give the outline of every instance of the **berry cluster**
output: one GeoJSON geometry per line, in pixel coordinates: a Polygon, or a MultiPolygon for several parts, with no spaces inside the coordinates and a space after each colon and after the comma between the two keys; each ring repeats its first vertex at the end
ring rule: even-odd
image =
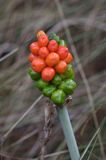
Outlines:
{"type": "Polygon", "coordinates": [[[37,41],[30,44],[29,48],[31,53],[30,53],[28,58],[31,64],[31,68],[29,69],[29,73],[32,79],[35,80],[36,80],[36,86],[42,91],[44,95],[51,97],[52,100],[55,104],[60,105],[64,103],[66,96],[66,95],[71,94],[76,87],[76,84],[74,80],[74,74],[72,66],[70,63],[73,61],[73,57],[66,46],[65,41],[60,39],[57,35],[53,33],[48,37],[43,31],[39,31],[37,34],[37,41]]]}

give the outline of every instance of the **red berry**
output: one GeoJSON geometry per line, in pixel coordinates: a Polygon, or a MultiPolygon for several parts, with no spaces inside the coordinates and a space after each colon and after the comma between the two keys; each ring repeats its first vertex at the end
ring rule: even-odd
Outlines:
{"type": "Polygon", "coordinates": [[[54,78],[55,74],[55,72],[54,68],[50,67],[45,67],[47,68],[44,68],[41,75],[43,80],[46,81],[50,81],[54,78]]]}
{"type": "Polygon", "coordinates": [[[38,43],[40,47],[44,47],[47,46],[47,45],[49,41],[48,36],[45,34],[38,37],[38,43]]]}
{"type": "Polygon", "coordinates": [[[30,50],[32,54],[37,55],[38,55],[38,52],[40,48],[39,47],[38,42],[34,42],[30,44],[30,50]]]}
{"type": "Polygon", "coordinates": [[[39,58],[37,58],[33,60],[32,63],[32,69],[36,72],[40,72],[44,69],[46,65],[43,59],[39,58]]]}
{"type": "Polygon", "coordinates": [[[28,59],[31,63],[34,59],[35,57],[31,52],[28,57],[28,59]]]}
{"type": "Polygon", "coordinates": [[[67,64],[73,61],[73,57],[71,53],[68,53],[67,57],[63,60],[67,63],[67,64]]]}
{"type": "Polygon", "coordinates": [[[49,49],[48,51],[47,47],[41,47],[39,51],[39,56],[44,59],[49,55],[49,49]]]}
{"type": "Polygon", "coordinates": [[[49,51],[54,52],[56,52],[58,48],[58,43],[54,40],[50,40],[49,45],[48,43],[48,47],[49,51]]]}
{"type": "Polygon", "coordinates": [[[58,50],[58,54],[59,54],[61,60],[63,60],[67,57],[68,53],[68,48],[64,46],[59,46],[58,50]]]}

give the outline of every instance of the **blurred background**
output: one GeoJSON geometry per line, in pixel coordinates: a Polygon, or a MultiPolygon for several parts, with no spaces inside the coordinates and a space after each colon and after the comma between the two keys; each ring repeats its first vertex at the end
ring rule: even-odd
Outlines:
{"type": "Polygon", "coordinates": [[[55,160],[70,160],[65,139],[55,110],[48,102],[48,99],[40,96],[40,91],[35,88],[33,82],[28,75],[27,72],[29,65],[27,58],[29,53],[28,44],[35,39],[35,33],[42,28],[47,33],[54,32],[67,41],[68,46],[73,54],[75,60],[73,64],[75,69],[76,79],[78,87],[73,95],[73,100],[67,104],[67,106],[73,127],[81,155],[94,135],[102,124],[102,130],[93,141],[88,150],[84,159],[97,160],[106,160],[106,125],[105,121],[106,117],[106,70],[105,72],[106,63],[106,0],[100,0],[54,0],[53,1],[47,0],[0,0],[0,160],[36,160],[40,159],[55,160]],[[48,125],[47,119],[50,121],[48,125]]]}

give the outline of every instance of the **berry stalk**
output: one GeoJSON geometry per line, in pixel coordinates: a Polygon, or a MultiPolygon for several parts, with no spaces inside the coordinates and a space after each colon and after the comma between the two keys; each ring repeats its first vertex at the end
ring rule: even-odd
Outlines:
{"type": "Polygon", "coordinates": [[[64,133],[68,148],[70,156],[72,160],[80,160],[80,155],[76,141],[73,130],[70,120],[66,106],[57,107],[59,106],[56,107],[58,115],[58,116],[60,120],[61,125],[64,133]]]}

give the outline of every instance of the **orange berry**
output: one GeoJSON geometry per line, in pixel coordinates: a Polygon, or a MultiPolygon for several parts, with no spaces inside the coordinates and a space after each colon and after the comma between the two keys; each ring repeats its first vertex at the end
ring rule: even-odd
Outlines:
{"type": "Polygon", "coordinates": [[[67,57],[68,53],[68,48],[64,46],[59,46],[58,50],[58,54],[59,54],[61,60],[63,60],[67,57]]]}
{"type": "Polygon", "coordinates": [[[67,66],[66,62],[61,60],[55,67],[56,71],[61,74],[62,74],[66,71],[67,67],[67,66]]]}
{"type": "Polygon", "coordinates": [[[28,59],[31,63],[34,59],[35,57],[31,52],[28,57],[28,59]]]}
{"type": "Polygon", "coordinates": [[[45,61],[48,66],[51,67],[56,65],[59,61],[59,59],[60,59],[58,54],[54,52],[51,52],[47,57],[45,61]]]}
{"type": "Polygon", "coordinates": [[[44,69],[46,65],[43,59],[37,57],[37,58],[32,61],[32,69],[36,72],[40,72],[44,69]]]}
{"type": "Polygon", "coordinates": [[[48,46],[49,51],[52,52],[56,52],[58,48],[58,43],[54,40],[50,40],[48,46]]]}
{"type": "Polygon", "coordinates": [[[38,38],[42,35],[46,35],[44,31],[42,30],[41,30],[37,32],[37,38],[38,38]]]}
{"type": "Polygon", "coordinates": [[[68,53],[67,57],[63,60],[67,63],[67,64],[73,61],[73,57],[71,53],[68,53]]]}
{"type": "Polygon", "coordinates": [[[48,51],[47,47],[41,47],[39,51],[39,56],[44,59],[49,55],[49,49],[48,51]]]}
{"type": "Polygon", "coordinates": [[[42,36],[38,37],[38,43],[40,47],[44,47],[47,46],[47,45],[49,41],[48,36],[46,35],[40,35],[42,36]]]}
{"type": "Polygon", "coordinates": [[[54,68],[50,67],[45,67],[47,68],[44,68],[41,74],[42,79],[45,81],[50,81],[54,78],[55,74],[55,72],[54,68]]]}
{"type": "Polygon", "coordinates": [[[34,42],[30,44],[30,50],[32,54],[37,55],[38,55],[38,52],[40,48],[39,47],[38,42],[34,42]]]}

